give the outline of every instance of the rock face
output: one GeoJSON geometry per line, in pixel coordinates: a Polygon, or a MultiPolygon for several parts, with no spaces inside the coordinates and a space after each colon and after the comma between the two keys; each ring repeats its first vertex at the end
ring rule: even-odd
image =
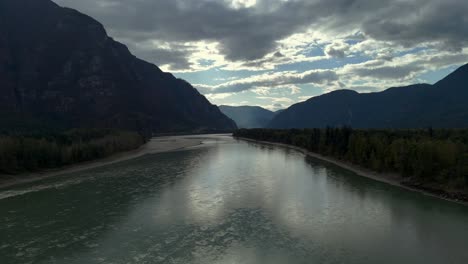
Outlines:
{"type": "Polygon", "coordinates": [[[342,90],[309,99],[305,102],[299,103],[280,113],[267,125],[272,128],[322,128],[328,126],[349,126],[357,128],[425,128],[429,127],[440,128],[468,128],[468,65],[465,65],[434,85],[421,84],[404,87],[391,88],[385,91],[376,93],[360,94],[354,91],[342,90]]]}
{"type": "Polygon", "coordinates": [[[225,115],[234,120],[239,128],[263,128],[267,126],[267,125],[275,115],[276,113],[260,107],[254,106],[241,106],[237,107],[229,106],[219,106],[219,108],[225,115]]]}
{"type": "Polygon", "coordinates": [[[95,20],[72,9],[63,8],[48,0],[0,0],[0,121],[2,129],[18,126],[50,125],[56,127],[115,127],[153,132],[198,131],[218,131],[235,129],[235,123],[224,115],[202,95],[188,83],[162,71],[156,66],[134,57],[125,46],[109,37],[101,24],[95,20]]]}

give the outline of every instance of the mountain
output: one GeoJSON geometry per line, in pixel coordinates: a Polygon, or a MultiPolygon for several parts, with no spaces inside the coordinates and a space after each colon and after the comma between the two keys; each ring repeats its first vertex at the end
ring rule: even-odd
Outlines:
{"type": "Polygon", "coordinates": [[[218,107],[225,115],[234,120],[239,128],[263,128],[267,126],[267,125],[275,115],[276,113],[263,108],[255,106],[242,106],[236,107],[223,105],[218,107]]]}
{"type": "Polygon", "coordinates": [[[418,84],[405,87],[391,88],[382,92],[360,94],[354,91],[346,90],[341,90],[322,95],[294,105],[274,117],[267,127],[274,128],[319,128],[329,126],[351,126],[357,128],[424,128],[428,127],[441,128],[463,128],[468,127],[468,64],[461,67],[445,78],[434,85],[424,84],[418,84]]]}
{"type": "Polygon", "coordinates": [[[59,128],[86,127],[103,127],[122,128],[150,132],[199,131],[215,131],[235,129],[235,124],[188,83],[162,71],[156,66],[137,58],[131,54],[126,46],[110,38],[101,24],[90,17],[68,8],[61,7],[49,0],[0,0],[0,129],[4,130],[13,127],[47,126],[59,128]]]}

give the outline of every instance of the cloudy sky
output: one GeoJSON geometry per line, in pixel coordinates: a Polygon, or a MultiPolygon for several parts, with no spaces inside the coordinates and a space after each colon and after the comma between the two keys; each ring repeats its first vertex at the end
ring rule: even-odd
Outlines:
{"type": "Polygon", "coordinates": [[[190,82],[214,104],[243,105],[257,105],[272,109],[279,109],[320,94],[339,89],[351,89],[361,92],[372,92],[395,86],[423,82],[434,83],[468,61],[468,1],[463,0],[134,0],[55,0],[58,4],[74,8],[91,16],[103,23],[111,36],[127,45],[134,54],[161,67],[190,82]]]}

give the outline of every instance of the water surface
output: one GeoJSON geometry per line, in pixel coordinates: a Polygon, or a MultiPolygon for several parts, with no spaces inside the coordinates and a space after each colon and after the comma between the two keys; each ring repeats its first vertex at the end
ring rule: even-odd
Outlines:
{"type": "Polygon", "coordinates": [[[65,175],[36,183],[0,190],[0,263],[92,263],[306,263],[468,263],[468,207],[407,191],[358,176],[353,173],[308,157],[293,150],[238,141],[226,136],[208,136],[203,145],[175,152],[157,154],[82,172],[65,175]]]}

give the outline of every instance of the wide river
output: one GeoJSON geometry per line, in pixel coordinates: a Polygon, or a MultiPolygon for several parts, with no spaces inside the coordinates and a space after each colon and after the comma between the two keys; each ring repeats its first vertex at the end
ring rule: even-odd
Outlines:
{"type": "Polygon", "coordinates": [[[145,156],[112,165],[56,177],[38,182],[0,190],[0,263],[61,263],[65,264],[122,263],[337,263],[375,264],[379,263],[468,263],[468,207],[430,197],[371,180],[289,149],[237,141],[227,136],[203,136],[204,144],[182,150],[145,156]]]}

